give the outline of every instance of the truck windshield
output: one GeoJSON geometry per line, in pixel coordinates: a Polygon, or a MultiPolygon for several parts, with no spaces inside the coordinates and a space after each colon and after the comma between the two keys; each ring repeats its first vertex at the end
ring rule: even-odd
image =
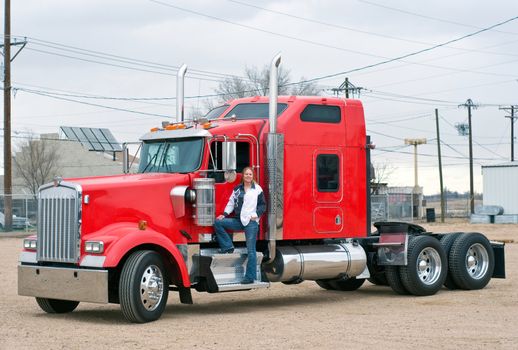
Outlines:
{"type": "Polygon", "coordinates": [[[144,142],[141,153],[141,159],[139,167],[139,173],[153,172],[172,173],[186,173],[194,171],[200,167],[202,154],[203,142],[203,138],[186,138],[184,139],[174,139],[144,142]]]}

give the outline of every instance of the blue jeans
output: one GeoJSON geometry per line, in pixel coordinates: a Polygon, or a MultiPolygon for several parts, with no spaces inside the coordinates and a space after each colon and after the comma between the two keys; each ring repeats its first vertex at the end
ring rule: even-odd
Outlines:
{"type": "Polygon", "coordinates": [[[244,230],[246,238],[246,245],[248,254],[245,278],[255,280],[257,279],[256,268],[257,261],[256,252],[256,244],[258,229],[258,223],[251,220],[247,226],[243,226],[239,218],[223,218],[225,219],[215,221],[214,226],[216,234],[216,237],[222,251],[233,249],[233,243],[231,237],[225,230],[237,231],[244,230]]]}

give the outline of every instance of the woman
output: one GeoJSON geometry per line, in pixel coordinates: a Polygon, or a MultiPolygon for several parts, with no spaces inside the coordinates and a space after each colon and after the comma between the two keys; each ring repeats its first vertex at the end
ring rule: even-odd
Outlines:
{"type": "Polygon", "coordinates": [[[242,172],[242,179],[241,184],[235,187],[226,207],[223,214],[218,216],[214,225],[217,239],[221,249],[221,253],[232,253],[234,250],[232,239],[226,230],[237,231],[244,230],[246,238],[246,243],[248,255],[246,270],[242,284],[251,284],[257,279],[256,270],[256,241],[260,216],[265,212],[266,204],[262,188],[255,182],[252,167],[245,167],[242,172]],[[228,217],[233,212],[235,213],[235,217],[228,217]]]}

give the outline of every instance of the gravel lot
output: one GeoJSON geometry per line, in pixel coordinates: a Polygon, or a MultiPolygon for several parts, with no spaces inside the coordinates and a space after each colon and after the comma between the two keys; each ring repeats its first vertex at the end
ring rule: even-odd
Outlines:
{"type": "Polygon", "coordinates": [[[17,295],[17,274],[16,269],[22,238],[0,238],[3,253],[0,257],[1,270],[0,333],[0,349],[131,349],[135,348],[158,349],[310,349],[318,348],[329,349],[345,348],[362,349],[418,349],[422,347],[429,349],[489,348],[518,349],[518,225],[472,225],[459,223],[424,225],[433,232],[476,231],[485,233],[489,238],[515,242],[506,244],[507,279],[493,279],[485,289],[476,291],[451,291],[443,289],[434,296],[424,297],[398,296],[389,287],[381,287],[366,283],[356,292],[325,291],[310,281],[294,286],[275,284],[265,290],[217,294],[193,293],[194,305],[181,305],[176,293],[171,293],[166,311],[159,321],[147,324],[130,324],[125,321],[117,305],[102,305],[83,303],[72,313],[61,315],[48,315],[38,307],[34,299],[17,295]]]}

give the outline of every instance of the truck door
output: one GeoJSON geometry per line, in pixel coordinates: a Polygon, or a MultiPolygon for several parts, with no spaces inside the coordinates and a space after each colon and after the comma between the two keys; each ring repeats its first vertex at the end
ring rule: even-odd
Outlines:
{"type": "Polygon", "coordinates": [[[246,141],[240,141],[236,142],[236,178],[232,181],[227,181],[225,178],[225,174],[222,170],[222,142],[218,141],[213,141],[210,145],[212,155],[209,164],[209,176],[214,177],[215,179],[216,215],[222,214],[234,187],[239,184],[241,177],[241,173],[244,167],[249,166],[254,166],[251,163],[251,144],[246,141]]]}
{"type": "Polygon", "coordinates": [[[343,212],[342,208],[343,194],[343,187],[342,183],[343,171],[343,155],[340,149],[327,148],[325,149],[316,149],[313,155],[313,197],[316,204],[313,213],[313,225],[316,232],[321,233],[333,233],[331,234],[341,233],[343,229],[343,212]]]}

